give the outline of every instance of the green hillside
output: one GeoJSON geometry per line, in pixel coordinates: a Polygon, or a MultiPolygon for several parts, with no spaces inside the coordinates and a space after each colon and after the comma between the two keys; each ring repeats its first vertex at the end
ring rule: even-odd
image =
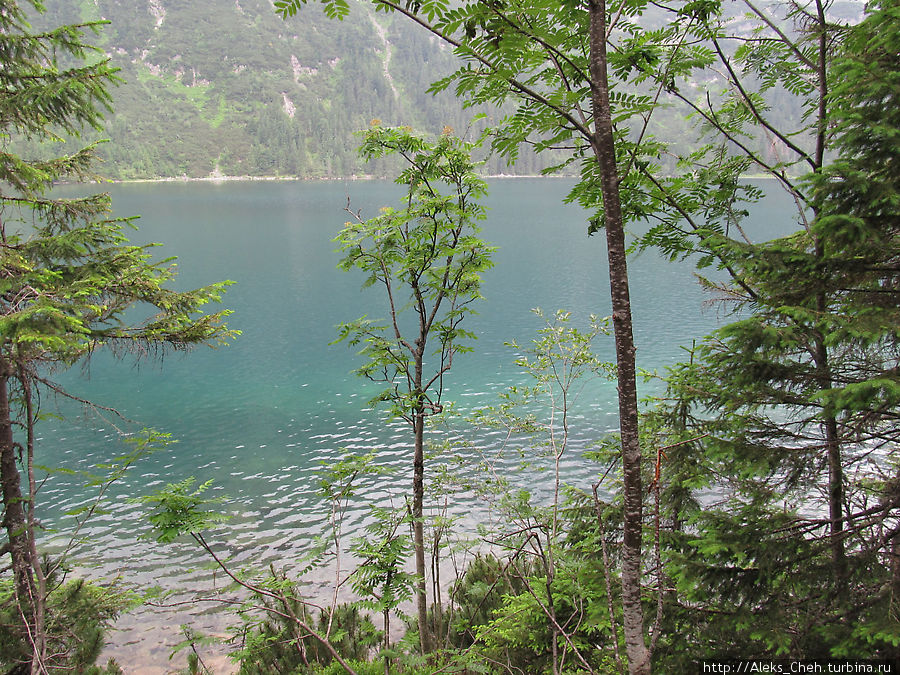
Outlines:
{"type": "MultiPolygon", "coordinates": [[[[386,172],[383,165],[366,166],[356,158],[357,132],[377,117],[387,124],[406,124],[435,133],[447,125],[462,133],[476,113],[464,110],[450,93],[435,97],[425,93],[428,84],[453,68],[453,56],[407,22],[373,12],[362,4],[342,24],[327,19],[315,5],[287,23],[278,18],[268,0],[86,0],[76,3],[52,0],[45,15],[34,19],[35,27],[101,19],[109,20],[96,41],[119,70],[124,82],[116,90],[104,133],[88,137],[110,139],[102,148],[104,176],[126,179],[167,176],[272,175],[323,177],[386,172]]],[[[535,172],[533,157],[519,164],[519,171],[535,172]]],[[[509,171],[496,162],[490,171],[509,171]]]]}
{"type": "MultiPolygon", "coordinates": [[[[117,179],[227,175],[327,177],[393,173],[382,159],[367,166],[357,158],[355,133],[377,118],[387,125],[407,125],[435,134],[447,126],[464,135],[478,111],[496,117],[496,110],[465,110],[450,91],[436,96],[426,93],[429,84],[459,66],[449,49],[403,17],[375,13],[369,5],[357,2],[344,22],[328,20],[317,3],[310,3],[295,17],[283,22],[267,0],[48,0],[46,14],[34,18],[35,29],[82,21],[108,20],[95,41],[119,70],[123,82],[116,90],[104,132],[87,134],[88,139],[110,139],[101,149],[103,175],[117,179]]],[[[682,106],[658,110],[648,132],[676,141],[669,149],[682,152],[694,146],[697,138],[682,106]]],[[[560,159],[522,149],[517,165],[511,168],[498,158],[491,158],[484,172],[532,174],[560,159]]],[[[786,128],[803,126],[799,99],[781,91],[769,116],[786,128]]],[[[58,154],[59,148],[41,149],[17,139],[12,151],[30,156],[58,154]]],[[[764,157],[778,151],[762,136],[754,141],[764,157]]],[[[860,6],[842,1],[841,10],[858,16],[860,6]]],[[[700,82],[698,97],[717,86],[700,82]]],[[[663,166],[674,170],[674,160],[662,157],[663,166]]],[[[652,7],[644,20],[654,22],[652,7]]]]}

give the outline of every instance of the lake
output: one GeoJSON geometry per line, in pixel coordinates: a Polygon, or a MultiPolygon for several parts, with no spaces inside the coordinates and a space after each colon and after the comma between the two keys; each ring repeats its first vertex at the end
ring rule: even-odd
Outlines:
{"type": "MultiPolygon", "coordinates": [[[[93,517],[84,533],[91,539],[76,550],[80,563],[100,575],[123,573],[126,581],[175,587],[190,584],[203,557],[187,543],[164,547],[137,538],[147,531],[145,510],[127,499],[189,476],[216,481],[212,493],[229,497],[223,508],[235,516],[216,538],[238,564],[289,565],[324,525],[324,507],[315,495],[317,468],[349,451],[378,448],[378,462],[399,470],[366,495],[364,502],[378,501],[394,489],[406,490],[409,454],[406,429],[365,404],[376,389],[350,372],[361,363],[352,348],[333,344],[336,324],[364,315],[384,317],[383,302],[376,289],[360,291],[361,276],[339,271],[333,238],[347,218],[347,200],[369,218],[383,205],[396,205],[400,188],[385,181],[257,182],[127,184],[110,186],[116,215],[141,215],[134,242],[162,242],[158,256],[178,255],[178,286],[186,288],[226,279],[234,280],[222,303],[234,312],[228,323],[243,334],[228,347],[170,355],[161,361],[117,362],[99,353],[86,369],[60,374],[58,379],[75,394],[120,411],[130,422],[81,414],[77,407],[60,402],[67,419],[42,421],[38,451],[40,464],[84,471],[124,451],[116,426],[132,431],[147,426],[172,434],[177,444],[139,462],[109,494],[105,512],[93,517]]],[[[483,238],[498,247],[494,268],[486,275],[479,312],[467,325],[478,337],[472,353],[461,356],[446,379],[446,397],[464,411],[496,402],[498,393],[525,380],[506,341],[529,342],[541,325],[530,309],[569,309],[582,324],[589,313],[610,313],[604,236],[586,236],[586,216],[578,207],[561,205],[570,183],[562,179],[500,179],[491,181],[483,238]]],[[[650,252],[632,258],[630,270],[639,368],[663,369],[684,355],[683,346],[713,329],[721,318],[695,280],[691,264],[666,262],[650,252]]],[[[593,385],[580,402],[574,432],[577,441],[564,466],[569,480],[588,486],[594,475],[577,450],[616,427],[615,385],[604,381],[593,385]]],[[[39,517],[59,529],[58,543],[69,524],[63,513],[93,499],[74,479],[54,474],[41,489],[39,517]]],[[[748,227],[760,240],[790,226],[790,201],[778,193],[755,208],[748,227]]],[[[612,337],[597,340],[597,354],[613,359],[612,337]]],[[[348,527],[357,529],[365,516],[364,503],[350,515],[348,527]]],[[[178,641],[177,619],[166,619],[170,642],[178,641]]],[[[140,645],[158,639],[137,632],[129,640],[140,645]]],[[[138,626],[149,609],[125,621],[138,626]]],[[[48,397],[43,410],[56,407],[48,397]]],[[[659,391],[650,383],[643,393],[659,391]]]]}

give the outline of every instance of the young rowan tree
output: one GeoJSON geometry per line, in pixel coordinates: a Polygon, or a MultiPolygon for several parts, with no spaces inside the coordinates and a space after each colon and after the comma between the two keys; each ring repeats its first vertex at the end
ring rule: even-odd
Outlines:
{"type": "Polygon", "coordinates": [[[413,486],[411,510],[417,584],[416,599],[421,648],[425,654],[431,650],[427,612],[425,544],[423,514],[425,469],[424,460],[426,418],[441,411],[444,380],[458,354],[472,349],[464,343],[475,337],[461,325],[480,296],[481,275],[491,266],[490,255],[493,250],[478,237],[478,223],[485,215],[477,200],[486,194],[486,184],[475,173],[470,154],[472,146],[446,133],[432,143],[403,128],[388,128],[375,125],[366,132],[360,152],[367,159],[399,154],[408,164],[395,181],[406,188],[403,208],[386,208],[376,217],[365,221],[354,213],[355,220],[347,223],[337,238],[344,256],[340,266],[346,270],[359,269],[366,275],[365,286],[377,285],[384,293],[387,304],[387,325],[364,318],[340,326],[340,339],[359,346],[367,362],[356,371],[361,376],[388,385],[372,402],[388,404],[392,416],[407,421],[413,432],[413,486]]]}
{"type": "MultiPolygon", "coordinates": [[[[655,85],[655,95],[645,96],[615,91],[616,81],[630,72],[628,63],[649,59],[650,67],[667,72],[669,79],[691,67],[691,50],[684,40],[684,27],[675,24],[653,34],[652,40],[632,37],[639,29],[633,20],[644,4],[631,0],[607,5],[605,0],[566,2],[531,0],[523,2],[464,2],[451,4],[441,0],[418,2],[372,1],[378,10],[403,14],[452,46],[466,64],[455,73],[432,87],[438,90],[452,86],[470,103],[501,103],[510,99],[518,103],[517,111],[502,122],[493,142],[494,148],[513,159],[521,143],[533,143],[539,149],[564,148],[572,152],[566,164],[579,163],[582,178],[569,196],[592,213],[590,232],[605,231],[617,366],[619,427],[625,517],[623,522],[622,591],[625,635],[630,673],[649,673],[650,655],[646,647],[641,593],[643,536],[642,458],[638,432],[637,371],[626,253],[625,224],[647,217],[649,208],[644,184],[662,147],[646,133],[648,122],[665,85],[655,85]],[[618,36],[612,49],[608,49],[612,35],[618,36]],[[634,133],[624,130],[629,119],[634,133]]],[[[323,0],[326,13],[337,18],[346,14],[350,7],[345,0],[323,0]]],[[[275,6],[284,16],[294,15],[307,0],[279,0],[275,6]]],[[[687,14],[686,25],[696,19],[687,14]]]]}

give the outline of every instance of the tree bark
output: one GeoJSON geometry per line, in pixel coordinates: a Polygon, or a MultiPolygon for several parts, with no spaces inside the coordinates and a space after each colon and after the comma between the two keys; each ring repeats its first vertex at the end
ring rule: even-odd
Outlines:
{"type": "Polygon", "coordinates": [[[3,503],[3,526],[7,532],[8,544],[15,584],[16,599],[26,625],[22,627],[29,633],[22,638],[28,639],[35,651],[32,666],[41,661],[40,641],[35,639],[34,623],[39,603],[38,592],[32,574],[32,562],[30,552],[29,533],[24,505],[25,499],[21,489],[21,480],[16,458],[16,446],[13,434],[11,408],[9,394],[9,380],[12,365],[5,359],[0,358],[0,487],[3,503]]]}
{"type": "Polygon", "coordinates": [[[623,625],[628,666],[630,675],[650,675],[650,655],[644,639],[643,612],[641,601],[643,500],[641,469],[642,458],[639,440],[635,356],[624,231],[624,221],[621,207],[609,94],[606,46],[606,0],[592,0],[589,4],[590,73],[592,82],[592,108],[594,123],[592,147],[600,168],[608,257],[618,380],[619,423],[622,448],[624,519],[623,524],[622,583],[623,625]]]}
{"type": "MultiPolygon", "coordinates": [[[[829,535],[832,564],[832,571],[836,594],[840,597],[845,589],[847,578],[847,564],[845,546],[843,503],[844,492],[843,487],[844,478],[842,448],[837,419],[833,413],[826,408],[822,424],[824,431],[828,470],[828,495],[830,530],[829,535]]],[[[825,390],[831,386],[832,378],[827,347],[822,336],[816,336],[816,365],[820,380],[820,387],[825,390]]],[[[824,300],[820,293],[818,304],[820,311],[824,311],[824,300]]]]}
{"type": "Polygon", "coordinates": [[[385,675],[391,675],[390,670],[391,660],[388,655],[388,651],[390,648],[390,611],[386,609],[383,612],[383,621],[384,629],[383,646],[385,653],[383,658],[384,670],[385,675]]]}
{"type": "Polygon", "coordinates": [[[24,405],[24,415],[26,427],[26,475],[28,486],[28,506],[26,514],[26,540],[28,547],[28,556],[31,563],[32,587],[36,589],[36,593],[33,597],[34,617],[34,630],[32,638],[33,648],[33,669],[43,673],[43,665],[47,660],[47,635],[46,622],[47,580],[36,545],[36,537],[37,525],[35,515],[35,504],[34,500],[37,488],[34,470],[35,413],[31,382],[23,364],[19,361],[17,369],[17,378],[22,388],[24,405]]]}
{"type": "Polygon", "coordinates": [[[420,645],[423,655],[431,652],[431,644],[427,613],[426,569],[423,512],[424,496],[424,425],[425,415],[423,409],[418,409],[414,412],[413,423],[414,430],[413,495],[412,512],[415,561],[415,570],[418,578],[416,584],[416,603],[419,629],[420,645]]]}
{"type": "Polygon", "coordinates": [[[836,588],[840,596],[845,588],[847,579],[847,564],[845,546],[843,503],[843,488],[844,476],[842,458],[842,451],[835,418],[832,414],[825,421],[827,449],[828,453],[829,481],[828,491],[829,499],[830,540],[833,571],[836,588]]]}

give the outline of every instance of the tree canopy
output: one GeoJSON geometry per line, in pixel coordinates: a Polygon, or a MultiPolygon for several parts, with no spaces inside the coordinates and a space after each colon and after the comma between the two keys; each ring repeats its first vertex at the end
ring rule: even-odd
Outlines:
{"type": "Polygon", "coordinates": [[[403,209],[384,208],[378,216],[364,222],[357,213],[336,238],[344,255],[341,265],[345,270],[358,269],[366,275],[364,286],[378,285],[386,295],[388,309],[386,325],[364,318],[340,326],[340,336],[352,345],[361,345],[366,362],[357,373],[388,387],[372,401],[389,404],[392,415],[404,419],[413,430],[413,496],[411,512],[416,563],[418,626],[423,654],[432,648],[427,612],[424,524],[424,442],[426,417],[441,413],[444,382],[457,355],[472,348],[465,343],[476,337],[462,326],[464,319],[475,311],[473,305],[480,297],[481,275],[491,267],[490,255],[493,249],[480,239],[478,221],[484,218],[484,210],[478,200],[486,194],[486,183],[476,175],[471,153],[473,146],[454,137],[448,128],[436,142],[429,142],[405,128],[385,128],[375,123],[363,136],[360,152],[367,159],[397,154],[408,164],[395,181],[406,188],[403,209]]]}

